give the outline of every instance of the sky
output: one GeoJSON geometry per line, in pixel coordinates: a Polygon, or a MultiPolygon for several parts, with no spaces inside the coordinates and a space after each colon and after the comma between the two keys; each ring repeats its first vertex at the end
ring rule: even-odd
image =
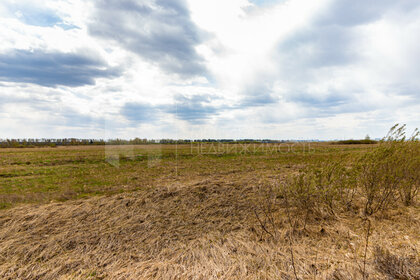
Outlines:
{"type": "Polygon", "coordinates": [[[409,131],[420,125],[420,0],[228,0],[1,0],[0,5],[0,138],[96,138],[201,139],[205,138],[254,139],[347,139],[383,137],[391,126],[397,123],[406,123],[409,131]]]}

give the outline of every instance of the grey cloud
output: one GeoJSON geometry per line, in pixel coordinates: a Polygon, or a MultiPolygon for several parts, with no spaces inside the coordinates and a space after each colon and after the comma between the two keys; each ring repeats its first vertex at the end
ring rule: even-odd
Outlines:
{"type": "MultiPolygon", "coordinates": [[[[64,120],[63,122],[66,126],[73,127],[88,127],[95,126],[97,127],[102,125],[100,124],[104,124],[104,119],[101,117],[94,117],[90,115],[82,113],[79,112],[71,108],[64,108],[58,112],[57,116],[60,121],[60,118],[64,120]]],[[[58,122],[59,125],[62,122],[58,122]]]]}
{"type": "Polygon", "coordinates": [[[18,105],[21,109],[17,114],[13,114],[15,119],[23,121],[28,121],[28,117],[32,111],[49,116],[48,120],[43,121],[42,125],[49,126],[63,126],[75,128],[76,127],[88,127],[97,126],[104,123],[104,119],[99,117],[95,117],[88,114],[79,112],[73,108],[69,107],[60,97],[61,94],[57,92],[51,92],[51,90],[37,93],[29,92],[22,96],[17,96],[12,94],[4,95],[0,95],[0,109],[7,112],[10,105],[18,105]]]}
{"type": "MultiPolygon", "coordinates": [[[[352,89],[330,88],[320,93],[318,83],[334,84],[331,79],[342,79],[338,74],[345,75],[346,71],[340,72],[340,70],[353,65],[357,65],[364,60],[364,55],[360,48],[364,36],[360,31],[359,26],[371,23],[381,19],[391,17],[400,18],[407,18],[407,14],[410,10],[420,6],[420,2],[411,0],[403,1],[380,0],[376,1],[346,0],[336,0],[330,2],[327,7],[313,18],[308,24],[279,41],[272,58],[278,65],[278,73],[259,73],[255,79],[242,94],[242,101],[234,108],[241,109],[259,106],[263,108],[281,108],[282,102],[294,104],[296,108],[302,109],[299,114],[303,114],[307,117],[327,117],[345,113],[370,112],[380,109],[378,104],[364,102],[363,95],[365,90],[354,85],[352,89]],[[276,83],[280,88],[279,93],[272,90],[276,83]],[[315,92],[308,89],[309,88],[318,88],[315,92]]],[[[406,96],[412,100],[416,99],[414,93],[417,86],[404,90],[406,96]]],[[[398,95],[402,95],[399,87],[395,89],[398,95]]]]}
{"type": "Polygon", "coordinates": [[[214,116],[219,114],[219,113],[228,108],[225,106],[218,106],[211,104],[213,97],[208,95],[195,95],[191,96],[177,95],[175,97],[174,103],[168,104],[155,105],[138,102],[128,102],[122,107],[120,113],[127,119],[133,122],[146,123],[151,123],[163,120],[166,115],[173,115],[175,118],[183,120],[193,124],[197,124],[202,123],[214,116]]]}
{"type": "Polygon", "coordinates": [[[55,87],[61,85],[72,87],[95,84],[95,78],[112,78],[118,76],[121,72],[119,69],[110,67],[107,63],[95,55],[85,51],[77,53],[46,52],[42,50],[26,51],[28,50],[12,50],[6,53],[0,54],[0,80],[12,82],[31,83],[49,87],[55,87]]]}
{"type": "Polygon", "coordinates": [[[120,111],[123,116],[127,119],[133,122],[135,122],[146,123],[155,121],[158,117],[158,114],[160,114],[160,110],[158,106],[153,105],[144,103],[136,102],[129,102],[124,105],[120,111]]]}
{"type": "Polygon", "coordinates": [[[304,91],[296,90],[297,91],[286,96],[284,96],[284,100],[289,102],[298,103],[307,106],[316,107],[321,109],[325,109],[334,108],[338,107],[352,101],[354,93],[344,92],[337,90],[331,90],[328,92],[321,95],[320,94],[316,95],[304,91]]]}
{"type": "Polygon", "coordinates": [[[217,115],[223,108],[212,105],[212,97],[208,95],[194,95],[189,97],[182,95],[177,95],[175,98],[175,104],[168,106],[164,109],[167,113],[175,114],[177,118],[188,121],[192,123],[200,123],[208,119],[213,116],[217,115]]]}
{"type": "Polygon", "coordinates": [[[420,7],[420,2],[412,0],[399,1],[385,0],[363,1],[365,0],[335,0],[323,11],[318,14],[308,26],[292,34],[286,39],[279,42],[277,50],[277,58],[283,71],[283,75],[288,78],[307,79],[305,75],[309,72],[318,68],[341,66],[351,64],[358,62],[361,58],[358,48],[363,37],[357,29],[357,26],[367,24],[379,20],[386,15],[390,13],[400,13],[404,14],[409,10],[420,7]]]}
{"type": "MultiPolygon", "coordinates": [[[[274,82],[277,78],[284,87],[282,97],[285,101],[295,103],[310,111],[314,116],[321,115],[330,115],[350,110],[357,110],[356,101],[352,96],[353,92],[331,89],[323,93],[307,91],[307,88],[311,85],[318,83],[319,79],[326,79],[330,68],[344,67],[360,62],[362,57],[358,50],[360,35],[354,27],[358,25],[367,23],[379,19],[391,2],[387,0],[383,1],[384,7],[375,8],[371,2],[361,1],[334,1],[309,24],[278,43],[275,57],[278,61],[279,69],[279,76],[273,78],[274,82]]],[[[263,79],[262,84],[267,83],[263,79]]]]}
{"type": "Polygon", "coordinates": [[[175,73],[181,76],[189,77],[194,76],[201,76],[206,74],[206,70],[203,59],[197,53],[193,47],[201,43],[200,32],[191,20],[186,4],[183,0],[158,0],[142,1],[138,2],[133,0],[98,0],[96,3],[95,14],[89,26],[89,31],[93,35],[112,40],[118,43],[123,47],[137,54],[152,63],[156,64],[165,71],[169,73],[175,73]]]}
{"type": "Polygon", "coordinates": [[[361,0],[335,0],[320,16],[316,22],[317,24],[328,25],[333,25],[352,26],[364,24],[378,20],[386,13],[390,11],[408,11],[420,6],[419,0],[404,0],[400,1],[386,0],[373,0],[369,1],[361,0]]]}
{"type": "Polygon", "coordinates": [[[34,103],[39,101],[38,98],[29,99],[27,98],[18,97],[14,95],[10,95],[0,94],[0,109],[4,111],[10,103],[11,104],[17,104],[34,103]]]}
{"type": "Polygon", "coordinates": [[[378,100],[378,103],[366,102],[363,97],[366,95],[363,88],[345,89],[337,89],[331,88],[322,93],[315,94],[310,92],[297,89],[293,92],[290,92],[288,95],[284,96],[284,100],[299,105],[299,107],[305,110],[307,115],[306,117],[329,117],[347,113],[358,113],[369,112],[381,109],[381,100],[378,100]]]}
{"type": "Polygon", "coordinates": [[[396,94],[400,96],[404,96],[409,98],[411,100],[420,100],[420,86],[415,80],[414,83],[410,84],[411,83],[399,83],[394,85],[387,90],[386,94],[396,94]]]}
{"type": "Polygon", "coordinates": [[[296,67],[302,70],[313,68],[336,66],[353,63],[358,60],[358,55],[354,48],[356,39],[351,30],[348,30],[344,27],[332,25],[333,26],[317,26],[298,32],[279,44],[279,52],[284,60],[283,67],[292,68],[296,67]]]}
{"type": "MultiPolygon", "coordinates": [[[[314,18],[311,23],[279,42],[275,57],[278,61],[279,69],[279,76],[273,78],[273,82],[278,79],[284,87],[283,97],[286,101],[295,103],[308,109],[314,116],[323,115],[331,115],[349,112],[365,112],[379,109],[373,104],[365,104],[362,99],[354,97],[364,92],[363,88],[355,90],[330,89],[323,93],[307,91],[309,85],[316,85],[320,80],[328,81],[330,72],[334,75],[341,73],[332,68],[343,69],[347,66],[356,65],[363,60],[363,53],[360,49],[361,42],[364,38],[358,26],[371,23],[391,15],[406,18],[407,13],[414,8],[420,8],[420,2],[411,0],[403,1],[380,0],[375,1],[347,0],[335,0],[323,11],[314,18]]],[[[405,95],[413,96],[416,87],[404,90],[399,85],[394,91],[399,95],[405,91],[405,95]]],[[[263,78],[261,84],[267,83],[263,78]]]]}
{"type": "Polygon", "coordinates": [[[372,1],[356,0],[336,0],[332,2],[332,3],[320,17],[317,22],[319,24],[332,25],[330,24],[349,26],[363,24],[373,21],[379,18],[386,11],[388,6],[395,1],[389,0],[376,0],[372,1]]]}
{"type": "Polygon", "coordinates": [[[272,90],[272,86],[263,82],[259,82],[261,83],[254,84],[248,87],[243,94],[243,97],[238,106],[243,108],[247,107],[262,106],[278,102],[278,98],[274,96],[272,90]]]}

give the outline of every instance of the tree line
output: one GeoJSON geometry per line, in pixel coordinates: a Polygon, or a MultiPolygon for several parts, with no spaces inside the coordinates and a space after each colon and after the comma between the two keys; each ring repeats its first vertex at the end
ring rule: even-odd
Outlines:
{"type": "Polygon", "coordinates": [[[289,142],[286,140],[252,139],[241,139],[237,140],[231,139],[177,139],[179,140],[171,139],[156,139],[136,138],[128,140],[126,139],[91,139],[69,138],[50,139],[44,138],[37,139],[35,138],[25,138],[21,139],[0,139],[0,148],[21,148],[46,147],[69,146],[96,145],[128,145],[151,144],[179,144],[202,143],[268,143],[278,143],[289,142]]]}

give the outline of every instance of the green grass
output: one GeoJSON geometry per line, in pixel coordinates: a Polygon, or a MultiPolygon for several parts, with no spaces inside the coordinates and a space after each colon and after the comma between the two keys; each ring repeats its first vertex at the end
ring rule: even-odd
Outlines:
{"type": "Polygon", "coordinates": [[[246,173],[253,172],[268,174],[275,174],[281,168],[295,167],[300,168],[305,165],[326,161],[332,158],[352,157],[367,150],[366,146],[360,145],[347,146],[343,145],[311,144],[311,149],[302,145],[296,144],[291,153],[289,146],[283,145],[280,151],[274,152],[272,147],[268,146],[264,149],[242,151],[242,145],[225,153],[199,154],[194,148],[191,154],[191,145],[147,145],[125,146],[89,146],[45,148],[11,149],[0,149],[0,208],[8,208],[20,203],[42,203],[54,200],[64,200],[143,189],[176,181],[187,181],[195,178],[218,174],[246,173]],[[110,154],[119,155],[118,166],[114,166],[107,162],[105,156],[110,154]]]}

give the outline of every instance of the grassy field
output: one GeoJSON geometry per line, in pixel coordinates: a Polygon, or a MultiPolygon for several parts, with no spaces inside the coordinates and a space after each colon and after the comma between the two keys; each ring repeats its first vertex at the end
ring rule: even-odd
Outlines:
{"type": "Polygon", "coordinates": [[[339,158],[359,152],[372,147],[364,145],[349,146],[311,143],[303,143],[287,144],[268,144],[220,145],[214,144],[164,145],[108,146],[95,146],[13,149],[0,149],[0,207],[4,208],[13,206],[20,203],[42,203],[54,200],[62,201],[70,199],[86,197],[99,194],[107,194],[151,188],[177,181],[186,183],[190,180],[205,179],[210,175],[224,176],[226,175],[240,177],[248,174],[256,177],[260,173],[264,174],[279,175],[281,170],[286,171],[319,161],[327,161],[332,158],[339,158]],[[117,157],[117,164],[113,163],[117,157]]]}
{"type": "Polygon", "coordinates": [[[87,146],[75,147],[0,149],[0,264],[0,279],[364,279],[419,279],[419,234],[420,217],[416,194],[406,206],[401,200],[406,192],[394,189],[391,194],[366,188],[371,180],[362,174],[377,174],[379,169],[372,170],[372,165],[362,165],[370,159],[360,159],[378,149],[378,145],[341,145],[326,143],[285,143],[280,144],[182,145],[87,146]],[[318,185],[328,185],[328,189],[319,191],[318,185]],[[341,166],[339,172],[332,166],[341,166]]]}

